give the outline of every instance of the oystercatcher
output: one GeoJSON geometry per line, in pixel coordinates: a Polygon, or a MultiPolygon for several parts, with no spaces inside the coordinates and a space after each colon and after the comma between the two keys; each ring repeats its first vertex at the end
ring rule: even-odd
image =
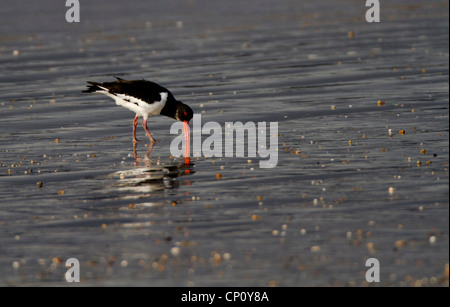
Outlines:
{"type": "Polygon", "coordinates": [[[136,113],[133,123],[133,144],[139,142],[136,137],[136,129],[138,118],[143,117],[143,126],[152,145],[156,141],[148,129],[147,122],[149,116],[164,115],[183,122],[185,134],[185,139],[189,137],[189,122],[193,116],[193,112],[191,108],[185,104],[177,100],[169,90],[153,82],[144,80],[134,80],[128,81],[121,78],[115,77],[118,81],[101,83],[88,81],[88,89],[82,92],[90,93],[95,92],[104,94],[114,99],[116,104],[124,107],[136,113]]]}

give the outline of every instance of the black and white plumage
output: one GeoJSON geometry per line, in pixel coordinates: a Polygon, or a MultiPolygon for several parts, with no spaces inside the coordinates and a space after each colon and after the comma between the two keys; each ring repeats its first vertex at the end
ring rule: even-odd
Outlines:
{"type": "Polygon", "coordinates": [[[129,81],[116,77],[117,81],[100,83],[88,81],[88,89],[82,92],[90,93],[95,92],[104,94],[114,99],[116,104],[124,107],[136,113],[133,123],[133,142],[139,142],[136,138],[136,129],[138,118],[143,116],[143,126],[152,144],[156,141],[148,129],[147,124],[147,120],[149,116],[164,115],[181,121],[187,125],[193,116],[193,112],[191,108],[185,104],[177,100],[169,90],[153,82],[144,80],[133,80],[129,81]]]}

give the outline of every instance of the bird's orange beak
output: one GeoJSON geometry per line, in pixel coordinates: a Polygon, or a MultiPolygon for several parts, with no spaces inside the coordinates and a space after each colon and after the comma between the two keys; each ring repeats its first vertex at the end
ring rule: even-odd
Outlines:
{"type": "Polygon", "coordinates": [[[185,150],[184,154],[185,160],[185,165],[189,165],[190,163],[190,140],[189,125],[187,121],[185,121],[183,122],[183,126],[185,145],[185,150]]]}

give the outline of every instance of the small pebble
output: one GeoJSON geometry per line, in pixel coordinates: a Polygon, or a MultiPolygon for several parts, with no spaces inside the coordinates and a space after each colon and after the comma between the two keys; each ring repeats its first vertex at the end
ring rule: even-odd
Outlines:
{"type": "Polygon", "coordinates": [[[258,215],[252,215],[251,219],[254,220],[260,220],[260,216],[258,215]]]}
{"type": "Polygon", "coordinates": [[[316,245],[314,246],[313,246],[310,248],[311,252],[319,252],[320,250],[320,246],[316,245]]]}
{"type": "Polygon", "coordinates": [[[436,236],[432,235],[434,236],[430,236],[429,239],[429,243],[431,244],[435,244],[436,242],[436,236]]]}
{"type": "Polygon", "coordinates": [[[389,187],[388,191],[389,195],[393,195],[395,193],[396,189],[393,187],[389,187]]]}
{"type": "Polygon", "coordinates": [[[395,247],[402,247],[406,246],[406,241],[404,240],[398,240],[394,243],[395,247]]]}
{"type": "Polygon", "coordinates": [[[178,247],[172,247],[170,251],[172,255],[176,257],[177,256],[180,254],[180,248],[178,247]]]}

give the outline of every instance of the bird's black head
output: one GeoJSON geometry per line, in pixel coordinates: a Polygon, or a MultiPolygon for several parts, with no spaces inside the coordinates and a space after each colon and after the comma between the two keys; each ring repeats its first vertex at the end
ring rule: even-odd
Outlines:
{"type": "Polygon", "coordinates": [[[180,103],[177,108],[175,118],[181,121],[185,121],[189,123],[189,122],[193,117],[193,110],[188,106],[180,102],[180,103]]]}

